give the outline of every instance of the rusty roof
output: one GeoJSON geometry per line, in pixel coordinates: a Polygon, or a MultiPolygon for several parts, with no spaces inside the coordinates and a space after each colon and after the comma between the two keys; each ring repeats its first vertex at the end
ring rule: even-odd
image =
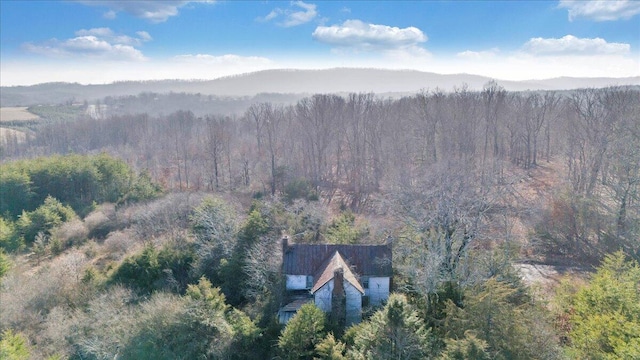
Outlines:
{"type": "Polygon", "coordinates": [[[359,276],[392,276],[392,249],[390,245],[347,245],[325,244],[287,244],[283,250],[283,273],[289,275],[313,275],[317,273],[325,262],[337,251],[350,266],[352,271],[359,276]]]}
{"type": "Polygon", "coordinates": [[[314,284],[311,290],[312,295],[333,278],[337,269],[342,269],[344,280],[350,283],[359,291],[363,294],[365,292],[357,278],[353,273],[350,268],[341,255],[339,251],[335,251],[333,255],[323,264],[314,276],[314,284]]]}

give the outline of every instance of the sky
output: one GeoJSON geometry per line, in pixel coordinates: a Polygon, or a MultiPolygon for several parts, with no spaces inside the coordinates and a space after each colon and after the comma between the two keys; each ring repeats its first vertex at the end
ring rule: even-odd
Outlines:
{"type": "Polygon", "coordinates": [[[10,86],[62,81],[95,84],[132,80],[184,79],[210,79],[268,69],[320,69],[342,67],[408,69],[447,74],[468,73],[506,80],[544,79],[563,76],[580,77],[619,77],[640,76],[640,0],[602,0],[580,1],[569,0],[501,1],[462,0],[420,1],[266,1],[209,0],[187,1],[83,0],[51,1],[27,0],[0,0],[0,86],[10,86]]]}

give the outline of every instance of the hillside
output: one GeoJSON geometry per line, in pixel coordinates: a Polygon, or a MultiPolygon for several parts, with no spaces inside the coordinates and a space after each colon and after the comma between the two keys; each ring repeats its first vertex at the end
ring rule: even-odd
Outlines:
{"type": "MultiPolygon", "coordinates": [[[[100,85],[83,85],[75,83],[50,83],[28,86],[1,87],[0,102],[3,107],[42,104],[62,103],[71,100],[81,102],[85,100],[92,101],[109,96],[137,95],[144,92],[167,93],[171,92],[198,93],[205,95],[232,96],[252,96],[263,93],[298,94],[364,92],[387,93],[414,93],[421,90],[438,88],[448,91],[466,84],[470,90],[480,90],[491,78],[467,74],[451,74],[447,75],[409,70],[395,70],[340,68],[322,70],[268,70],[211,80],[193,81],[173,80],[151,81],[129,81],[100,85]]],[[[511,91],[538,90],[563,90],[590,87],[603,87],[613,85],[640,85],[640,77],[622,78],[573,78],[564,77],[552,79],[519,81],[496,80],[498,84],[511,91]]]]}

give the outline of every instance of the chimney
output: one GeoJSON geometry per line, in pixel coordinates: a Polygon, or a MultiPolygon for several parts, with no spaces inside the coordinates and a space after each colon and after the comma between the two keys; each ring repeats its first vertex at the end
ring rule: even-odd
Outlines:
{"type": "Polygon", "coordinates": [[[344,272],[342,268],[337,268],[334,272],[334,285],[331,298],[331,313],[329,317],[331,323],[334,328],[341,330],[345,328],[347,311],[346,304],[346,295],[344,285],[344,272]]]}
{"type": "Polygon", "coordinates": [[[333,296],[340,296],[344,297],[345,295],[344,284],[344,272],[342,268],[341,267],[334,270],[334,281],[333,296]]]}
{"type": "Polygon", "coordinates": [[[388,235],[386,239],[385,244],[387,247],[392,248],[393,246],[394,239],[393,238],[391,235],[388,235]]]}
{"type": "Polygon", "coordinates": [[[283,255],[287,252],[288,246],[288,237],[286,236],[285,235],[282,239],[282,249],[283,255]]]}

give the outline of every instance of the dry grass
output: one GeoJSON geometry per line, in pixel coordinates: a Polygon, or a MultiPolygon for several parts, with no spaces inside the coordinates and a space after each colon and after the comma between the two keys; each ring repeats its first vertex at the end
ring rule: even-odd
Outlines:
{"type": "Polygon", "coordinates": [[[38,116],[28,111],[26,107],[0,107],[0,122],[13,121],[23,121],[36,120],[40,118],[38,116]]]}

